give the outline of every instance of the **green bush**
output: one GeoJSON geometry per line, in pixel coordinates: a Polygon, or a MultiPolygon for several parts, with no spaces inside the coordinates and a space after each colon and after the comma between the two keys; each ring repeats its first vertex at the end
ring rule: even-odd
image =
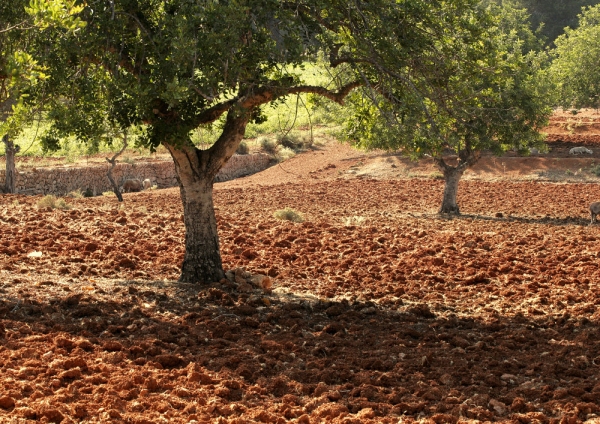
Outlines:
{"type": "Polygon", "coordinates": [[[597,176],[598,177],[600,177],[600,165],[594,165],[590,168],[590,172],[597,176]]]}
{"type": "Polygon", "coordinates": [[[76,199],[83,198],[84,196],[84,195],[81,189],[77,189],[68,193],[67,196],[68,197],[76,199]]]}
{"type": "Polygon", "coordinates": [[[245,155],[249,154],[250,150],[248,145],[246,142],[242,141],[239,145],[237,149],[236,148],[236,153],[240,155],[245,155]]]}
{"type": "Polygon", "coordinates": [[[296,152],[292,149],[286,147],[280,146],[279,147],[275,155],[277,161],[282,162],[291,158],[295,156],[296,152]]]}
{"type": "Polygon", "coordinates": [[[261,147],[261,149],[267,153],[271,154],[275,154],[277,151],[277,146],[278,148],[277,142],[267,137],[262,136],[264,137],[259,137],[257,141],[261,147]]]}
{"type": "Polygon", "coordinates": [[[293,222],[298,223],[304,222],[304,216],[300,213],[291,208],[287,207],[287,208],[280,210],[275,211],[273,215],[276,219],[285,220],[293,222]]]}

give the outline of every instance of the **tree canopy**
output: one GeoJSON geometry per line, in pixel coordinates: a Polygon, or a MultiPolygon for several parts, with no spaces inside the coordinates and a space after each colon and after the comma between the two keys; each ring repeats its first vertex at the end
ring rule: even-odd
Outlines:
{"type": "Polygon", "coordinates": [[[567,28],[566,33],[557,39],[550,74],[557,86],[557,103],[565,107],[600,107],[600,73],[597,68],[600,61],[600,5],[583,9],[579,17],[579,24],[577,28],[571,29],[567,28]]]}
{"type": "Polygon", "coordinates": [[[546,43],[552,45],[557,37],[563,34],[565,27],[575,28],[577,24],[578,15],[584,7],[593,6],[598,4],[599,0],[568,0],[556,1],[534,0],[492,0],[499,4],[511,6],[517,8],[525,8],[531,17],[530,19],[533,27],[539,29],[539,31],[544,37],[546,43]]]}

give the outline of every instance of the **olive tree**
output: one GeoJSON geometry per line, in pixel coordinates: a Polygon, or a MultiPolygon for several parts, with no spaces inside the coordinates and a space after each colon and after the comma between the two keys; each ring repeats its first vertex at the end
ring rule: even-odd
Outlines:
{"type": "Polygon", "coordinates": [[[0,135],[5,146],[6,163],[5,186],[4,191],[14,194],[16,173],[15,164],[15,156],[21,149],[12,140],[21,130],[24,125],[31,120],[33,111],[38,107],[29,99],[30,91],[35,90],[46,77],[45,70],[34,57],[37,46],[36,41],[44,30],[53,27],[59,27],[67,31],[74,31],[81,27],[81,21],[74,16],[82,9],[74,5],[73,0],[56,0],[52,2],[37,0],[28,1],[22,0],[5,0],[0,5],[0,135]]]}
{"type": "Polygon", "coordinates": [[[577,28],[565,28],[565,34],[555,40],[556,47],[553,52],[554,57],[549,73],[558,86],[557,103],[566,107],[600,107],[600,73],[597,66],[600,62],[600,5],[591,7],[584,8],[579,16],[579,24],[577,28]]]}
{"type": "Polygon", "coordinates": [[[459,181],[466,169],[476,163],[484,149],[499,154],[509,149],[525,150],[529,146],[540,145],[543,139],[539,131],[545,123],[550,112],[546,98],[546,91],[536,78],[544,62],[544,55],[523,49],[522,32],[530,34],[526,22],[521,22],[518,28],[507,27],[506,22],[523,15],[492,6],[485,8],[479,6],[477,2],[471,2],[471,7],[456,13],[450,13],[439,19],[437,40],[418,53],[418,60],[404,66],[400,63],[395,64],[394,46],[390,47],[391,57],[386,68],[378,66],[382,61],[374,62],[371,72],[387,76],[379,85],[365,85],[361,93],[352,94],[350,103],[355,113],[346,124],[346,135],[361,147],[397,150],[414,159],[430,156],[444,175],[445,185],[439,213],[460,214],[457,199],[459,181]]]}
{"type": "Polygon", "coordinates": [[[137,0],[89,1],[79,16],[87,25],[68,39],[59,30],[45,37],[46,51],[41,60],[48,69],[49,78],[43,90],[52,93],[48,116],[55,122],[43,139],[48,147],[60,142],[60,136],[69,133],[86,142],[93,143],[106,123],[125,130],[135,125],[142,129],[138,144],[153,150],[162,144],[173,158],[183,204],[185,230],[185,254],[180,278],[181,282],[208,282],[221,280],[224,276],[213,204],[213,183],[215,175],[236,150],[250,121],[261,119],[260,107],[290,94],[314,93],[339,103],[359,82],[355,81],[336,87],[304,85],[299,78],[297,70],[326,44],[328,28],[322,23],[332,18],[322,17],[317,2],[283,2],[272,0],[188,1],[137,0]],[[190,132],[202,125],[215,125],[221,132],[209,149],[199,149],[191,141],[190,132]]]}

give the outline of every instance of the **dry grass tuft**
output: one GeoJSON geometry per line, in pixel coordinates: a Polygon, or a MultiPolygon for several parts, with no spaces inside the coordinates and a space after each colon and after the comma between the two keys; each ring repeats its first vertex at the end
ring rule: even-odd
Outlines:
{"type": "Polygon", "coordinates": [[[276,219],[285,220],[293,222],[298,223],[304,222],[304,217],[301,213],[296,211],[290,207],[284,209],[275,211],[273,215],[276,219]]]}
{"type": "Polygon", "coordinates": [[[36,204],[39,209],[45,208],[58,209],[71,209],[72,206],[68,204],[65,200],[61,198],[57,198],[52,195],[47,195],[40,199],[36,204]]]}

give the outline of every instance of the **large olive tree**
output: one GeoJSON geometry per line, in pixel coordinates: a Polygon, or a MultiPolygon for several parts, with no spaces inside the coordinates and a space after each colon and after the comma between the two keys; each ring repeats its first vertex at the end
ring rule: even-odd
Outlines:
{"type": "Polygon", "coordinates": [[[186,233],[185,252],[180,282],[216,282],[224,277],[213,205],[213,180],[218,171],[236,150],[250,121],[260,119],[260,106],[287,95],[305,92],[319,94],[339,103],[359,83],[353,82],[333,89],[304,85],[294,71],[322,47],[326,29],[318,21],[318,8],[303,4],[266,0],[204,1],[116,0],[87,2],[80,16],[86,25],[72,37],[65,38],[61,30],[45,36],[46,50],[40,59],[47,68],[49,76],[44,89],[53,100],[48,115],[55,123],[44,139],[47,145],[57,143],[61,134],[72,133],[85,141],[93,142],[107,120],[124,130],[133,125],[142,126],[144,133],[139,142],[151,150],[163,144],[173,157],[183,204],[186,233]],[[220,135],[210,148],[203,150],[193,146],[189,133],[198,126],[213,124],[220,126],[220,135]]]}

